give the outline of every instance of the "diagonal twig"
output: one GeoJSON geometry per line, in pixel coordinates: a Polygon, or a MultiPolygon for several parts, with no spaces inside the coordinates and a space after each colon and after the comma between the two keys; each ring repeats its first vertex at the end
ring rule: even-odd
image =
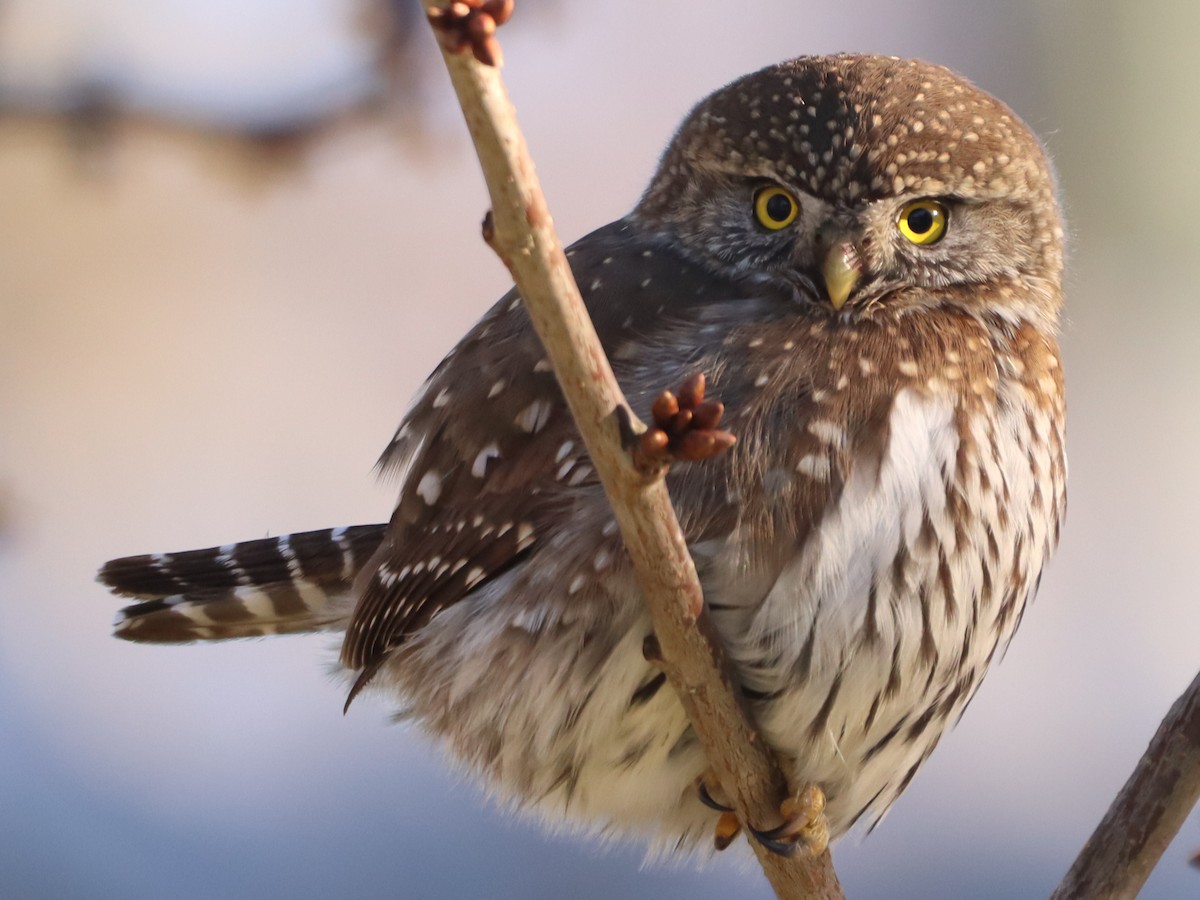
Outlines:
{"type": "Polygon", "coordinates": [[[1165,717],[1141,760],[1050,900],[1122,900],[1135,897],[1200,797],[1200,673],[1165,717]]]}
{"type": "MultiPolygon", "coordinates": [[[[686,711],[714,773],[743,821],[762,828],[778,821],[780,804],[789,791],[785,777],[746,710],[731,666],[706,615],[700,586],[661,473],[650,477],[638,469],[621,442],[618,410],[637,428],[588,317],[548,211],[511,104],[496,67],[476,60],[499,57],[492,28],[455,29],[447,16],[468,20],[473,10],[512,7],[499,0],[445,3],[431,16],[488,185],[492,203],[494,230],[488,240],[509,268],[546,350],[598,475],[605,488],[648,606],[668,677],[686,711]]],[[[751,842],[767,877],[779,898],[843,898],[828,850],[815,859],[800,852],[788,859],[774,854],[751,842]]]]}

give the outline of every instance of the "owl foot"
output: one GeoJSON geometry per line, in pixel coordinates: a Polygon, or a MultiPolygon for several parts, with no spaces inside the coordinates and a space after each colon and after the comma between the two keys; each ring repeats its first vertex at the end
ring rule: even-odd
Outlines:
{"type": "Polygon", "coordinates": [[[699,780],[697,788],[699,799],[707,807],[721,813],[714,832],[714,848],[719,851],[726,849],[733,841],[741,831],[741,824],[732,808],[714,798],[713,794],[708,787],[708,783],[711,779],[711,771],[699,780]]]}
{"type": "Polygon", "coordinates": [[[829,843],[828,824],[824,814],[826,799],[821,789],[814,785],[809,785],[796,796],[785,799],[780,808],[780,815],[784,820],[782,824],[774,828],[761,831],[750,827],[750,834],[766,849],[783,856],[793,856],[800,846],[806,847],[809,853],[815,857],[825,852],[829,843]]]}
{"type": "Polygon", "coordinates": [[[716,428],[724,413],[724,405],[718,401],[704,399],[705,379],[703,374],[697,373],[684,382],[677,396],[670,391],[663,391],[653,403],[651,411],[653,423],[637,439],[634,454],[641,466],[652,467],[675,461],[699,461],[717,456],[737,442],[734,434],[716,428]]]}

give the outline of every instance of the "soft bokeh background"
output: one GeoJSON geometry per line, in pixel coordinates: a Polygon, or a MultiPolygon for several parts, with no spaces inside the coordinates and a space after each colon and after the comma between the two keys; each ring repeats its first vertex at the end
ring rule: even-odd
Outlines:
{"type": "MultiPolygon", "coordinates": [[[[476,237],[486,194],[428,36],[402,50],[411,82],[410,129],[362,116],[284,167],[202,134],[205,127],[347,101],[370,80],[370,45],[346,0],[8,0],[0,12],[0,176],[0,897],[43,898],[767,897],[760,875],[722,857],[702,871],[642,866],[638,848],[595,848],[494,812],[418,733],[388,725],[385,706],[365,700],[342,719],[342,691],[324,675],[330,643],[317,637],[186,648],[132,647],[107,636],[115,604],[91,579],[98,563],[124,553],[197,547],[285,531],[380,520],[393,493],[369,471],[416,386],[456,338],[506,287],[506,273],[476,237]],[[102,141],[58,121],[55,101],[84,83],[144,114],[102,141]]],[[[1025,0],[997,5],[924,0],[524,3],[504,33],[508,79],[560,229],[569,240],[622,214],[636,199],[675,123],[702,94],[749,70],[797,54],[848,49],[920,56],[950,65],[1006,99],[1046,140],[1057,161],[1073,239],[1065,345],[1070,392],[1071,510],[1063,544],[1018,638],[967,714],[875,835],[836,847],[838,869],[851,897],[1032,898],[1050,892],[1200,661],[1196,510],[1200,504],[1200,311],[1195,288],[1200,112],[1200,6],[1153,0],[1025,0]]],[[[1200,818],[1193,816],[1144,891],[1152,899],[1200,895],[1200,874],[1185,861],[1200,844],[1200,818]]]]}

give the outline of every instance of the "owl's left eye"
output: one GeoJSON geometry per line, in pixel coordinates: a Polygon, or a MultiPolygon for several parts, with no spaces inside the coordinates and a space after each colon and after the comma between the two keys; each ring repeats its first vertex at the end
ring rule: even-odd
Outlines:
{"type": "Polygon", "coordinates": [[[946,207],[940,202],[930,199],[923,199],[909,202],[901,209],[897,222],[898,229],[905,238],[914,244],[927,246],[937,243],[943,236],[947,228],[948,216],[946,207]]]}
{"type": "Polygon", "coordinates": [[[800,210],[799,204],[794,196],[787,191],[777,186],[768,186],[759,189],[755,194],[754,201],[755,216],[760,225],[770,230],[779,230],[786,227],[796,220],[800,210]]]}

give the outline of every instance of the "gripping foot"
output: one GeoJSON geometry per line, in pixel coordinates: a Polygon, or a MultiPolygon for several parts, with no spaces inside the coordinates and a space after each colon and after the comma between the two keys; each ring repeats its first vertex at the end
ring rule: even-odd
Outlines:
{"type": "Polygon", "coordinates": [[[788,857],[793,856],[801,847],[815,857],[824,853],[829,843],[829,833],[828,824],[824,814],[826,799],[820,788],[811,784],[794,797],[787,798],[781,805],[780,812],[783,822],[778,826],[765,830],[749,829],[751,835],[764,847],[774,853],[788,857]]]}

